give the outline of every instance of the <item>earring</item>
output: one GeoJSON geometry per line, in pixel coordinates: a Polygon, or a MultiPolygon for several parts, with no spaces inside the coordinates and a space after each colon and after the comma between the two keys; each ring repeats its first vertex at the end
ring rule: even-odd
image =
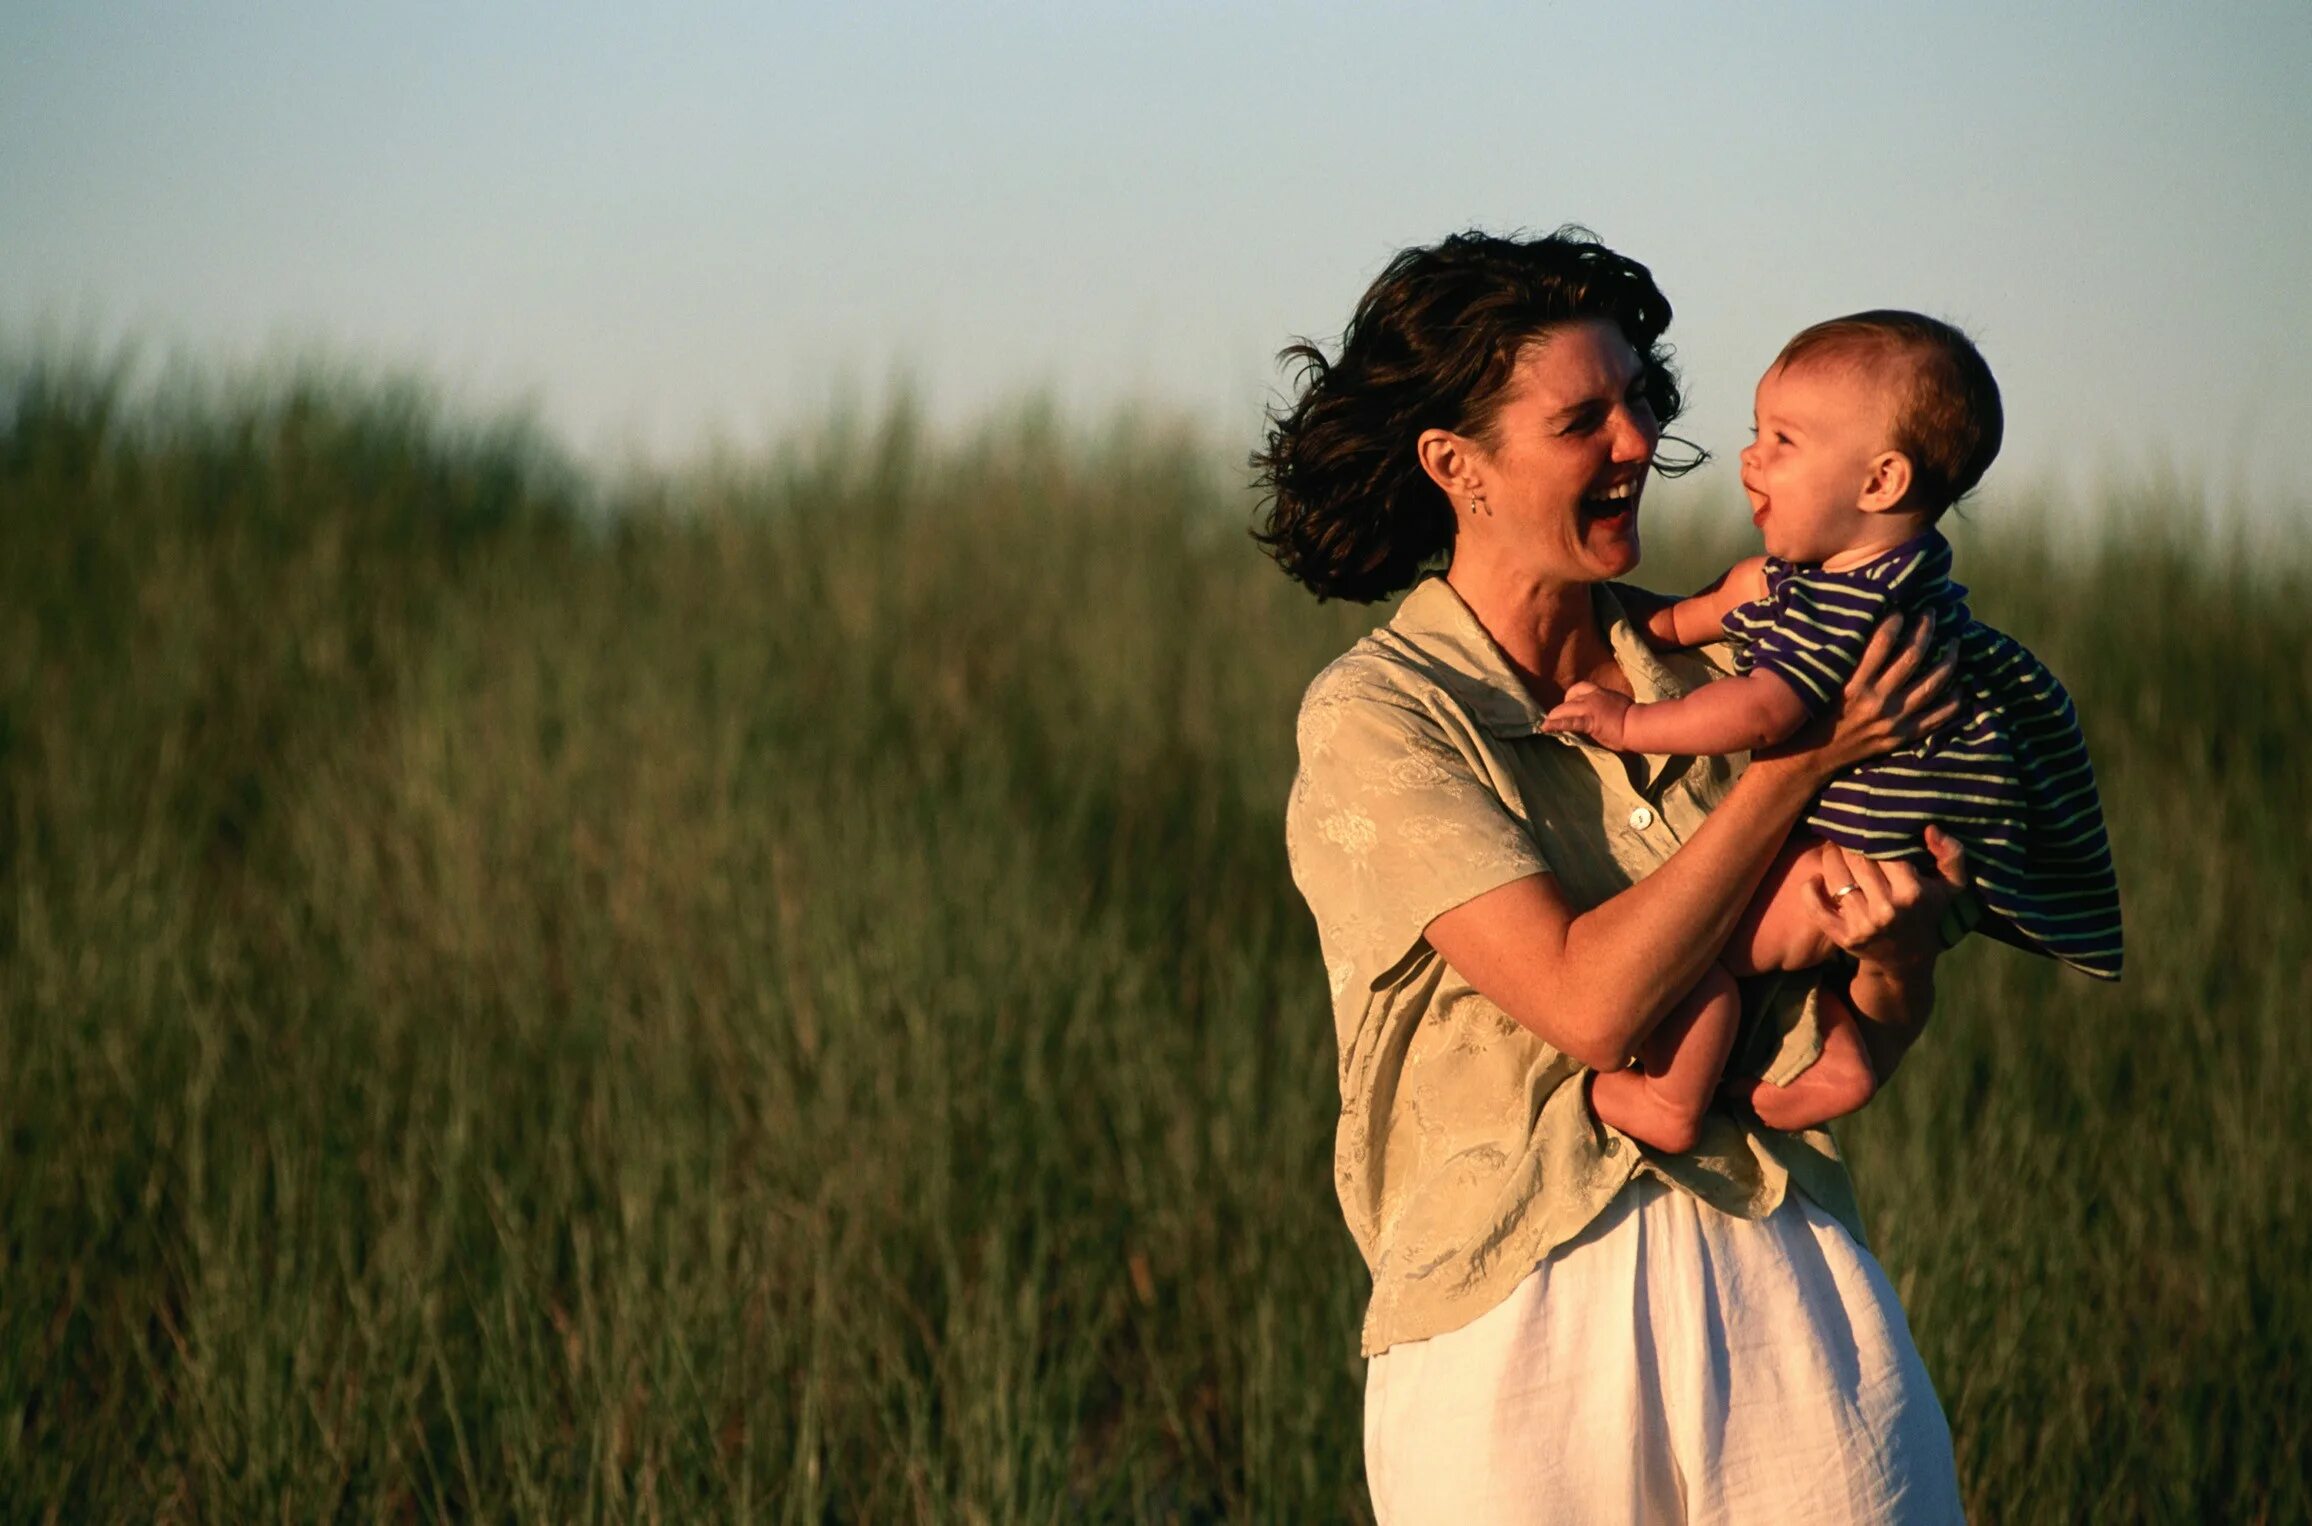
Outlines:
{"type": "Polygon", "coordinates": [[[1474,514],[1483,513],[1489,516],[1491,512],[1482,496],[1472,495],[1468,502],[1469,513],[1474,514]]]}

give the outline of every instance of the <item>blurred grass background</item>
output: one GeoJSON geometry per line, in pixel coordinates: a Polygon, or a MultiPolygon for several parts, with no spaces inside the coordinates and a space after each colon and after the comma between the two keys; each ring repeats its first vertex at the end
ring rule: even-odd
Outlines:
{"type": "MultiPolygon", "coordinates": [[[[102,367],[30,362],[8,373],[0,473],[0,1486],[10,1519],[1295,1520],[1362,1517],[1356,1327],[1366,1283],[1330,1192],[1333,1045],[1311,925],[1285,874],[1280,824],[1299,688],[1383,612],[1312,603],[1247,542],[1247,501],[1205,443],[1145,421],[1085,430],[1026,409],[964,440],[927,440],[906,410],[835,423],[777,453],[613,482],[577,470],[525,427],[456,417],[413,387],[323,375],[142,393],[102,367]]],[[[2250,554],[2154,491],[2112,507],[2099,537],[2059,543],[1995,497],[1954,535],[1979,612],[2036,647],[2073,687],[2095,749],[2128,901],[2130,978],[2114,992],[1989,944],[1952,956],[1935,1029],[1879,1103],[1845,1130],[1870,1225],[1945,1400],[1977,1519],[2296,1519],[2312,1512],[2312,1211],[2308,1211],[2312,581],[2302,560],[2250,554]]],[[[1745,547],[1742,519],[1653,509],[1645,580],[1682,587],[1745,547]]]]}

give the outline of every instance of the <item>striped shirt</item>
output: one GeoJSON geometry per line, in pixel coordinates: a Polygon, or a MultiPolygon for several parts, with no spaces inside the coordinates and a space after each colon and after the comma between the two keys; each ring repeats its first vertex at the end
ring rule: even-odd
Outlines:
{"type": "Polygon", "coordinates": [[[2120,978],[2123,936],[2117,887],[2093,774],[2072,702],[2056,678],[2020,642],[1971,618],[1962,586],[1950,581],[1950,544],[1932,529],[1860,567],[1842,572],[1767,558],[1767,594],[1730,612],[1724,628],[1737,647],[1737,670],[1774,672],[1818,712],[1839,697],[1877,623],[1890,612],[1935,615],[1939,652],[1957,643],[1960,716],[1908,749],[1857,766],[1837,776],[1815,803],[1806,824],[1814,833],[1868,856],[1930,862],[1922,830],[1933,823],[1963,841],[1984,904],[2038,950],[2100,979],[2120,978]]]}

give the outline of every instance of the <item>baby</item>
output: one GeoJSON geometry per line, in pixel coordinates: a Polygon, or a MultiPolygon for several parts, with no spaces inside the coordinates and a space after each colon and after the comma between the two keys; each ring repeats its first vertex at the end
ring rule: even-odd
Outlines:
{"type": "MultiPolygon", "coordinates": [[[[1690,1149],[1733,1043],[1740,1009],[1731,976],[1818,964],[1835,953],[1814,914],[1859,887],[1824,882],[1823,840],[1868,858],[1930,860],[1924,832],[1933,824],[1963,842],[1974,880],[1959,931],[1976,920],[1997,937],[2109,981],[2121,974],[2121,927],[2116,886],[2094,780],[2071,701],[2057,680],[2018,642],[1971,618],[1936,520],[1978,482],[1998,451],[2004,422],[1996,381],[1975,346],[1954,326],[1911,312],[1879,310],[1813,325],[1788,342],[1755,390],[1755,442],[1741,453],[1741,475],[1767,554],[1738,564],[1702,593],[1659,608],[1645,621],[1649,641],[1668,648],[1731,640],[1738,673],[1677,699],[1646,704],[1588,684],[1575,685],[1546,719],[1545,730],[1583,734],[1606,748],[1658,754],[1715,754],[1759,749],[1785,739],[1840,696],[1874,628],[1886,615],[1932,616],[1938,654],[1956,642],[1958,717],[1912,747],[1846,770],[1823,793],[1760,890],[1714,971],[1656,1027],[1632,1068],[1597,1076],[1591,1098],[1600,1118],[1633,1137],[1671,1151],[1690,1149]]],[[[1784,1128],[1814,1124],[1859,1108],[1876,1087],[1851,1011],[1825,993],[1823,1056],[1784,1089],[1758,1083],[1749,1096],[1764,1118],[1784,1128]]]]}

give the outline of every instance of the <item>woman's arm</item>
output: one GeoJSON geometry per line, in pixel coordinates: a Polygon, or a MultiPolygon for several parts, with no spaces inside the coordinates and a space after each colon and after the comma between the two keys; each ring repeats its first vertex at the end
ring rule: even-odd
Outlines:
{"type": "Polygon", "coordinates": [[[1476,988],[1554,1047],[1597,1069],[1619,1068],[1657,1021],[1715,958],[1784,839],[1820,786],[1841,767],[1901,746],[1953,717],[1956,703],[1940,698],[1952,675],[1951,661],[1925,667],[1932,622],[1920,619],[1905,642],[1892,619],[1875,631],[1825,735],[1811,744],[1756,759],[1698,830],[1655,873],[1595,907],[1576,913],[1551,876],[1532,876],[1503,885],[1433,919],[1425,930],[1429,943],[1476,988]]]}
{"type": "Polygon", "coordinates": [[[1847,999],[1857,1018],[1874,1075],[1882,1087],[1924,1030],[1935,1001],[1934,955],[1895,966],[1861,962],[1848,980],[1847,999]]]}
{"type": "Polygon", "coordinates": [[[1934,964],[1942,949],[1940,930],[1943,910],[1969,883],[1964,846],[1955,838],[1931,826],[1924,840],[1936,863],[1932,878],[1902,861],[1878,861],[1825,844],[1821,869],[1839,885],[1854,884],[1859,890],[1832,900],[1818,881],[1809,898],[1816,918],[1832,941],[1855,956],[1858,963],[1848,982],[1848,1002],[1855,1012],[1876,1075],[1883,1084],[1924,1029],[1934,1002],[1934,964]]]}

